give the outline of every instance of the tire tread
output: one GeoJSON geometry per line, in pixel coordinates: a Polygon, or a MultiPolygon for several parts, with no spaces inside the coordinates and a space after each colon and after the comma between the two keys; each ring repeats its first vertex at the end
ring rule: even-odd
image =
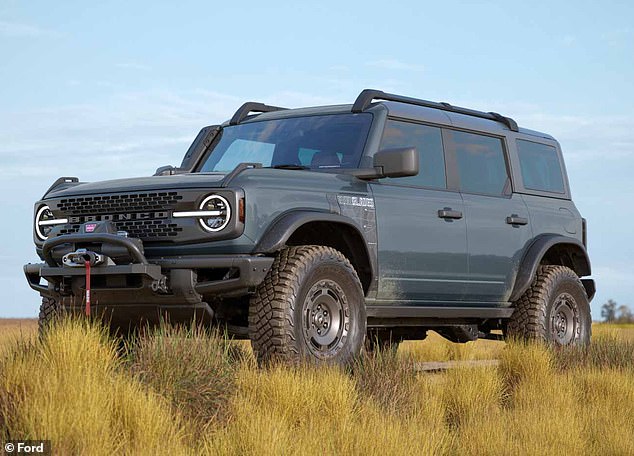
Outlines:
{"type": "Polygon", "coordinates": [[[506,331],[509,336],[527,340],[537,340],[549,343],[548,326],[548,303],[559,283],[563,280],[569,279],[577,283],[587,302],[587,295],[581,281],[575,272],[568,267],[557,265],[540,265],[537,270],[536,275],[531,285],[521,297],[514,304],[515,310],[506,327],[506,331]]]}
{"type": "Polygon", "coordinates": [[[334,261],[349,272],[361,289],[361,285],[357,273],[347,258],[340,252],[330,247],[315,245],[287,247],[278,253],[269,272],[250,301],[249,310],[249,337],[257,360],[261,364],[275,358],[285,362],[297,361],[300,357],[300,349],[296,336],[295,306],[297,301],[302,279],[308,272],[312,265],[324,261],[334,261]]]}
{"type": "Polygon", "coordinates": [[[54,298],[46,297],[42,297],[42,301],[40,306],[38,320],[38,329],[40,334],[46,331],[59,315],[60,313],[60,306],[58,302],[54,298]]]}

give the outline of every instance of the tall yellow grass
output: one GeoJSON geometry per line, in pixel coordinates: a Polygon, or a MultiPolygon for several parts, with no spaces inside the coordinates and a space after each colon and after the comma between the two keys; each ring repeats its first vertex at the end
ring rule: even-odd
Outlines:
{"type": "Polygon", "coordinates": [[[107,339],[104,331],[89,323],[77,321],[64,321],[40,340],[17,344],[0,359],[0,411],[2,427],[1,432],[5,438],[24,439],[51,439],[54,443],[54,452],[61,454],[98,454],[110,455],[120,453],[138,454],[181,453],[180,440],[183,434],[182,423],[169,407],[166,400],[155,393],[147,391],[142,384],[123,371],[113,343],[107,339]]]}
{"type": "Polygon", "coordinates": [[[601,327],[590,350],[551,350],[539,344],[478,342],[454,349],[435,337],[421,343],[407,342],[396,356],[389,352],[363,358],[349,370],[315,366],[257,368],[243,345],[226,341],[222,335],[193,328],[150,332],[137,341],[125,357],[117,354],[114,344],[99,327],[81,321],[64,321],[42,339],[23,334],[22,338],[0,339],[0,438],[49,438],[58,454],[220,454],[295,455],[350,454],[386,455],[409,454],[523,455],[544,454],[634,454],[634,341],[620,327],[615,333],[601,327]],[[500,359],[499,367],[461,368],[441,373],[416,373],[415,362],[426,360],[495,358],[500,359]]]}

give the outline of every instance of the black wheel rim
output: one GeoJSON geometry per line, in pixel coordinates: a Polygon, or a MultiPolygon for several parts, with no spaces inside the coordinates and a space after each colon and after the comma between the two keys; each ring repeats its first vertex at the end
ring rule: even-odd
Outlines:
{"type": "Polygon", "coordinates": [[[340,351],[344,344],[349,332],[349,306],[344,292],[334,281],[325,279],[319,281],[312,286],[307,294],[303,304],[303,330],[306,343],[309,350],[316,357],[322,359],[333,357],[340,351]]]}
{"type": "Polygon", "coordinates": [[[558,345],[568,345],[572,343],[576,340],[579,329],[578,308],[576,301],[573,296],[568,293],[561,293],[555,300],[552,308],[551,317],[551,331],[554,342],[558,345]]]}

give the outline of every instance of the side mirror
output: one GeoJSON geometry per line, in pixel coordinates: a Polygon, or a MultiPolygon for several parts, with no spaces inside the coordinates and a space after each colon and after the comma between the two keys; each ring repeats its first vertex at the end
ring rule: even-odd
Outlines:
{"type": "Polygon", "coordinates": [[[410,147],[406,148],[386,149],[375,153],[373,165],[376,168],[382,168],[382,173],[384,177],[399,177],[414,176],[419,173],[419,156],[415,147],[410,147]]]}
{"type": "Polygon", "coordinates": [[[181,168],[178,168],[171,165],[168,165],[164,166],[158,167],[154,175],[155,176],[161,176],[179,174],[186,172],[186,171],[181,168]]]}
{"type": "Polygon", "coordinates": [[[419,156],[415,147],[408,147],[406,148],[385,149],[375,153],[373,161],[373,168],[357,170],[352,174],[361,179],[373,179],[387,177],[401,177],[414,176],[419,173],[419,156]]]}

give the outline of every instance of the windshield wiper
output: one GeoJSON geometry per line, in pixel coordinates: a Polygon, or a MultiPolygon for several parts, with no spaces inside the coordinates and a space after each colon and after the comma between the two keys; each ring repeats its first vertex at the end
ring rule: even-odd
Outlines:
{"type": "Polygon", "coordinates": [[[280,164],[278,165],[274,165],[269,168],[278,169],[301,170],[307,170],[311,169],[310,167],[302,165],[296,164],[280,164]]]}

